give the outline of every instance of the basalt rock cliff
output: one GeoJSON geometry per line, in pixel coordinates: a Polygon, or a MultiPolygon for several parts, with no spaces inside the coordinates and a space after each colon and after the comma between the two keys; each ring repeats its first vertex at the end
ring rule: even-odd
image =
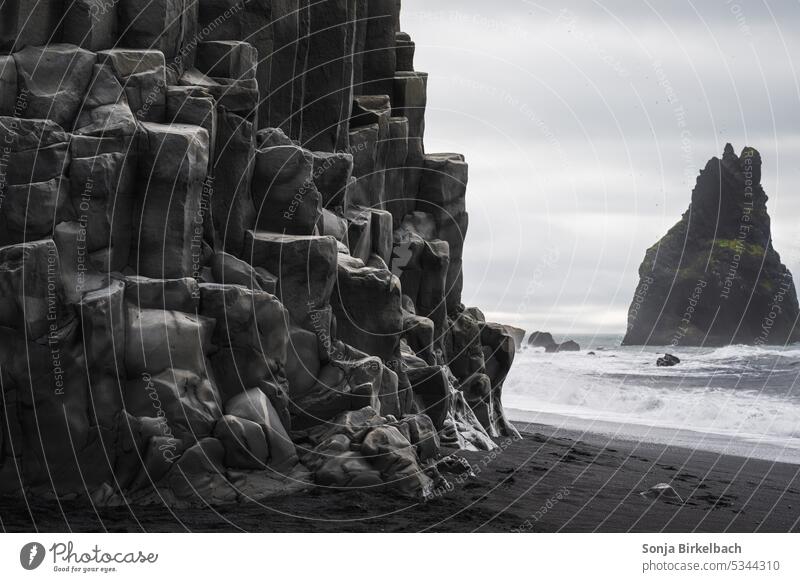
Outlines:
{"type": "Polygon", "coordinates": [[[761,156],[755,149],[746,146],[739,157],[728,143],[721,158],[712,158],[701,172],[692,194],[691,204],[680,220],[661,240],[648,250],[639,270],[640,280],[629,310],[627,332],[623,343],[630,345],[642,344],[684,346],[741,344],[783,344],[800,339],[797,328],[798,302],[792,276],[773,247],[766,194],[761,185],[761,156]]]}
{"type": "Polygon", "coordinates": [[[441,446],[493,450],[492,437],[517,434],[502,412],[501,389],[514,357],[513,337],[461,303],[463,241],[468,224],[465,200],[467,165],[461,154],[424,152],[427,75],[413,68],[414,43],[400,28],[398,0],[74,0],[19,0],[1,3],[0,34],[0,495],[91,499],[96,503],[217,504],[258,499],[310,486],[392,488],[423,498],[436,485],[441,446]]]}

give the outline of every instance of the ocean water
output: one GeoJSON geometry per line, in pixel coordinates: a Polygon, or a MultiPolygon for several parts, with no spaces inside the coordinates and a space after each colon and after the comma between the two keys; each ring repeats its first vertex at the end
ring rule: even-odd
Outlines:
{"type": "Polygon", "coordinates": [[[538,423],[627,439],[693,447],[724,453],[800,464],[800,343],[784,347],[733,346],[710,348],[620,346],[622,336],[572,336],[581,346],[581,352],[545,353],[543,349],[525,347],[518,353],[504,388],[504,404],[512,420],[538,423]],[[666,350],[683,360],[676,367],[658,368],[654,362],[666,350]]]}

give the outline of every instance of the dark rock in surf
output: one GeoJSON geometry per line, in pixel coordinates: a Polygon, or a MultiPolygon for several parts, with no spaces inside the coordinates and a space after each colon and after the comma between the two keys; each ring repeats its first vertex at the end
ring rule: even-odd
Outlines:
{"type": "Polygon", "coordinates": [[[532,332],[528,338],[527,342],[530,347],[541,347],[546,348],[549,346],[555,345],[556,343],[551,334],[546,332],[540,332],[532,332]]]}
{"type": "Polygon", "coordinates": [[[580,351],[580,345],[572,340],[570,340],[560,343],[556,342],[551,334],[547,332],[532,332],[528,338],[527,342],[530,347],[543,347],[547,353],[551,353],[563,351],[580,351]]]}
{"type": "Polygon", "coordinates": [[[663,357],[659,357],[657,360],[656,365],[660,367],[669,367],[674,366],[680,363],[680,359],[673,355],[668,353],[666,353],[663,357]]]}
{"type": "Polygon", "coordinates": [[[575,352],[580,351],[580,347],[578,343],[572,340],[568,340],[561,343],[555,343],[544,348],[547,353],[562,352],[575,352]]]}

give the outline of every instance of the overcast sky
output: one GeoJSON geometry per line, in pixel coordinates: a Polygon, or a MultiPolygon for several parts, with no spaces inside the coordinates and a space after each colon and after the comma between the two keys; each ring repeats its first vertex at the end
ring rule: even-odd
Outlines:
{"type": "Polygon", "coordinates": [[[426,150],[464,152],[470,165],[468,200],[470,227],[466,241],[464,303],[479,306],[494,320],[566,334],[624,332],[627,309],[638,279],[637,270],[647,248],[657,241],[687,208],[698,170],[730,141],[738,153],[746,145],[758,148],[764,160],[763,182],[768,195],[775,247],[794,274],[800,272],[800,88],[796,66],[800,66],[799,0],[605,1],[532,2],[525,0],[403,0],[402,25],[417,43],[416,68],[429,73],[426,150]]]}

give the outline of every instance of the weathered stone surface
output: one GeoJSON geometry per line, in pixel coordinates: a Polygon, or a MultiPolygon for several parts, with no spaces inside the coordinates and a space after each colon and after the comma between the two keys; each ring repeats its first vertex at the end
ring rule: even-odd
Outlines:
{"type": "Polygon", "coordinates": [[[260,426],[265,433],[270,453],[269,467],[281,472],[290,471],[299,462],[294,445],[282,424],[276,411],[264,393],[259,390],[250,390],[232,398],[225,403],[225,413],[253,422],[260,426]]]}
{"type": "Polygon", "coordinates": [[[347,187],[353,173],[353,154],[338,152],[334,153],[320,152],[313,152],[313,180],[321,196],[322,207],[331,210],[338,208],[345,208],[348,202],[346,197],[347,187]]]}
{"type": "Polygon", "coordinates": [[[484,371],[484,360],[481,342],[481,322],[470,315],[466,310],[448,320],[447,331],[444,343],[445,358],[451,371],[462,383],[469,384],[476,375],[482,375],[484,371]]]}
{"type": "Polygon", "coordinates": [[[405,312],[403,319],[403,338],[415,355],[421,358],[430,365],[435,364],[436,360],[434,351],[436,343],[435,326],[431,319],[405,312]]]}
{"type": "Polygon", "coordinates": [[[393,249],[393,219],[391,213],[381,210],[373,209],[370,211],[371,217],[371,232],[372,240],[371,251],[381,259],[387,265],[391,262],[393,249]]]}
{"type": "Polygon", "coordinates": [[[248,231],[246,238],[244,258],[256,267],[263,267],[278,277],[277,294],[297,322],[305,321],[309,311],[325,307],[329,302],[335,281],[338,255],[336,241],[333,237],[296,236],[248,231]]]}
{"type": "Polygon", "coordinates": [[[193,278],[167,279],[154,279],[138,276],[130,276],[125,278],[125,300],[141,309],[148,309],[172,311],[180,311],[192,314],[196,313],[198,309],[200,294],[199,286],[193,278]]]}
{"type": "Polygon", "coordinates": [[[102,459],[102,451],[98,446],[98,433],[90,427],[87,380],[82,372],[85,368],[79,325],[73,320],[48,332],[46,341],[34,342],[30,335],[28,341],[17,331],[0,328],[0,364],[3,376],[4,427],[10,441],[7,450],[12,451],[15,458],[6,459],[6,467],[14,472],[14,478],[40,499],[77,495],[85,491],[84,478],[96,484],[107,478],[109,467],[102,459]]]}
{"type": "Polygon", "coordinates": [[[364,63],[364,57],[366,49],[367,25],[369,15],[368,0],[356,0],[356,10],[357,24],[355,32],[354,44],[353,67],[353,91],[354,95],[360,95],[364,93],[364,79],[363,75],[364,63]]]}
{"type": "MultiPolygon", "coordinates": [[[[287,351],[287,359],[286,372],[290,389],[290,396],[293,402],[298,402],[312,391],[318,383],[324,380],[320,375],[322,355],[320,353],[320,341],[316,332],[295,327],[289,331],[289,343],[287,351]]],[[[337,381],[333,383],[338,385],[344,378],[343,374],[337,381]]]]}
{"type": "Polygon", "coordinates": [[[305,73],[302,133],[300,138],[301,144],[309,149],[328,152],[343,151],[348,147],[348,124],[352,102],[353,55],[356,21],[356,0],[331,0],[324,2],[309,2],[310,22],[309,47],[307,66],[305,73]]]}
{"type": "Polygon", "coordinates": [[[108,64],[96,64],[93,68],[93,74],[88,91],[79,110],[75,124],[74,133],[81,136],[90,136],[102,138],[117,138],[125,147],[121,151],[133,157],[130,149],[131,137],[137,132],[136,121],[128,105],[126,94],[115,74],[114,69],[108,64]]]}
{"type": "Polygon", "coordinates": [[[424,412],[432,421],[437,430],[442,430],[451,407],[451,398],[447,378],[440,366],[431,366],[408,370],[408,376],[412,386],[415,401],[420,411],[424,412]]]}
{"type": "Polygon", "coordinates": [[[213,78],[240,79],[256,79],[256,70],[259,58],[258,52],[250,43],[233,40],[217,40],[213,41],[206,41],[198,43],[196,58],[196,66],[203,73],[213,78]]]}
{"type": "MultiPolygon", "coordinates": [[[[179,368],[177,363],[174,369],[165,369],[154,376],[146,372],[129,380],[124,393],[125,408],[136,416],[164,418],[175,436],[180,439],[198,440],[211,434],[215,423],[222,415],[220,398],[215,386],[210,380],[184,368],[179,368]]],[[[146,362],[157,367],[158,362],[146,362]]]]}
{"type": "Polygon", "coordinates": [[[409,126],[409,155],[413,152],[424,153],[422,146],[425,128],[425,111],[427,104],[427,73],[419,72],[400,72],[395,75],[392,94],[393,117],[407,117],[409,126]],[[416,145],[412,147],[412,140],[416,140],[416,145]]]}
{"type": "Polygon", "coordinates": [[[153,503],[182,507],[256,501],[316,485],[336,488],[395,489],[419,499],[429,496],[441,446],[487,451],[495,446],[489,435],[514,435],[500,404],[502,384],[513,360],[514,342],[504,329],[460,304],[460,264],[465,223],[463,158],[454,154],[424,155],[423,140],[427,74],[413,72],[414,42],[399,30],[399,0],[163,0],[110,3],[16,0],[0,7],[0,69],[0,385],[0,494],[33,495],[41,499],[81,497],[98,505],[153,503]]]}
{"type": "Polygon", "coordinates": [[[198,0],[127,0],[117,5],[121,45],[138,49],[153,49],[161,51],[168,61],[168,67],[175,72],[177,79],[185,68],[193,67],[197,40],[198,0]]]}
{"type": "Polygon", "coordinates": [[[212,275],[216,283],[225,284],[240,285],[253,290],[257,290],[266,291],[271,294],[274,289],[274,277],[268,277],[255,269],[248,263],[234,256],[224,252],[216,252],[213,256],[211,262],[212,275]]]}
{"type": "Polygon", "coordinates": [[[367,434],[361,446],[361,453],[369,460],[370,464],[380,470],[383,480],[393,488],[412,496],[424,498],[432,493],[432,480],[422,472],[415,449],[396,427],[388,426],[381,426],[373,429],[367,434]]]}
{"type": "Polygon", "coordinates": [[[97,52],[98,63],[106,63],[111,65],[117,77],[124,88],[131,111],[138,120],[159,123],[165,121],[166,107],[166,68],[164,55],[161,51],[144,48],[138,50],[123,48],[115,48],[97,52]]]}
{"type": "MultiPolygon", "coordinates": [[[[259,127],[278,124],[270,124],[270,99],[266,99],[272,85],[273,65],[276,60],[281,62],[275,68],[281,70],[283,74],[277,76],[286,80],[287,59],[291,62],[291,71],[294,67],[294,47],[282,51],[276,55],[275,37],[279,29],[289,28],[281,42],[289,35],[296,41],[298,37],[296,27],[292,28],[291,24],[281,19],[287,18],[296,20],[297,0],[253,0],[246,2],[235,0],[199,0],[198,25],[204,33],[202,41],[243,41],[250,44],[256,52],[258,62],[254,80],[261,89],[265,98],[259,103],[256,95],[256,104],[261,125],[259,127]]],[[[249,80],[249,77],[231,77],[237,79],[249,80]]]]}
{"type": "Polygon", "coordinates": [[[137,201],[130,263],[139,275],[156,278],[174,278],[197,275],[200,270],[200,247],[203,237],[203,219],[208,203],[203,201],[205,176],[207,171],[209,142],[207,131],[197,126],[175,124],[169,125],[142,123],[144,133],[139,164],[140,197],[137,201]]]}
{"type": "Polygon", "coordinates": [[[125,285],[120,281],[113,281],[109,287],[84,294],[79,307],[79,312],[83,326],[86,360],[89,372],[89,388],[92,405],[91,409],[95,424],[109,428],[113,426],[117,415],[121,409],[122,379],[126,376],[125,365],[126,314],[124,306],[125,294],[125,285]]]}
{"type": "Polygon", "coordinates": [[[524,329],[509,325],[505,324],[503,326],[505,332],[513,338],[516,350],[521,350],[523,346],[526,333],[524,329]]]}
{"type": "Polygon", "coordinates": [[[211,191],[211,210],[216,240],[221,248],[237,255],[243,252],[244,239],[246,231],[254,227],[256,222],[256,213],[251,194],[251,182],[253,171],[254,139],[254,126],[251,121],[220,106],[215,159],[212,172],[213,180],[209,180],[211,191]]]}
{"type": "Polygon", "coordinates": [[[433,459],[439,456],[440,452],[440,439],[431,419],[425,414],[406,415],[397,423],[397,427],[410,443],[415,446],[418,458],[422,461],[433,459]]]}
{"type": "Polygon", "coordinates": [[[288,137],[284,131],[278,128],[268,127],[267,128],[259,129],[256,134],[257,147],[261,149],[279,146],[288,146],[297,145],[293,140],[288,137]]]}
{"type": "Polygon", "coordinates": [[[309,235],[313,233],[321,214],[321,196],[313,181],[313,155],[308,151],[296,146],[278,146],[257,150],[252,186],[253,199],[257,214],[257,229],[289,234],[309,235]]]}
{"type": "Polygon", "coordinates": [[[410,197],[406,189],[406,177],[409,171],[406,166],[409,156],[409,123],[406,117],[391,117],[389,121],[389,136],[387,166],[385,173],[385,207],[392,215],[398,225],[405,216],[415,208],[415,197],[410,197]]]}
{"type": "Polygon", "coordinates": [[[72,213],[84,231],[87,249],[90,253],[108,248],[111,252],[110,269],[120,271],[128,264],[131,239],[136,169],[130,158],[124,152],[116,153],[101,154],[90,158],[73,158],[70,167],[70,196],[72,207],[72,213]]]}
{"type": "Polygon", "coordinates": [[[796,323],[800,311],[792,276],[773,247],[770,220],[766,205],[768,198],[761,184],[761,156],[755,149],[746,146],[738,157],[728,143],[721,158],[712,158],[701,172],[692,193],[691,206],[662,239],[648,250],[639,270],[640,280],[628,313],[628,329],[623,344],[673,345],[783,344],[794,342],[800,337],[796,323]]]}
{"type": "Polygon", "coordinates": [[[54,242],[48,239],[39,241],[2,247],[0,253],[0,325],[10,328],[25,334],[29,341],[44,337],[51,331],[51,323],[57,329],[63,327],[72,318],[72,312],[65,303],[64,292],[60,277],[59,253],[54,242]]]}
{"type": "Polygon", "coordinates": [[[337,348],[331,355],[331,362],[318,368],[317,381],[308,383],[304,389],[297,391],[297,386],[290,381],[293,427],[301,429],[321,424],[344,412],[356,410],[369,406],[383,414],[400,414],[397,376],[383,365],[379,359],[354,350],[349,354],[337,348]]]}
{"type": "Polygon", "coordinates": [[[161,481],[160,486],[165,488],[165,496],[159,496],[167,505],[178,506],[193,506],[204,507],[232,503],[237,500],[236,492],[226,478],[224,466],[225,450],[221,442],[217,439],[209,437],[202,440],[184,452],[161,481]]]}
{"type": "Polygon", "coordinates": [[[200,314],[217,320],[212,340],[215,345],[222,347],[247,347],[274,361],[272,365],[286,361],[286,330],[289,315],[277,298],[264,291],[249,289],[240,285],[202,283],[200,287],[200,314]]]}
{"type": "Polygon", "coordinates": [[[508,436],[519,438],[519,432],[508,420],[503,409],[502,400],[502,390],[505,379],[510,370],[514,360],[516,348],[516,343],[507,330],[507,326],[494,323],[485,323],[481,329],[481,341],[484,353],[485,371],[491,382],[491,400],[487,407],[487,419],[481,421],[491,436],[508,436]]]}
{"type": "Polygon", "coordinates": [[[308,36],[309,32],[309,4],[303,0],[272,0],[272,21],[273,41],[272,50],[268,53],[258,50],[265,68],[269,68],[270,76],[268,85],[261,84],[263,91],[269,98],[263,100],[260,115],[260,128],[269,126],[283,129],[289,136],[296,139],[300,136],[302,121],[297,113],[303,109],[304,87],[305,79],[301,72],[304,68],[309,48],[308,36]]]}
{"type": "Polygon", "coordinates": [[[317,229],[321,235],[334,237],[338,241],[344,243],[348,237],[348,221],[341,216],[327,209],[323,208],[320,220],[317,225],[317,229]]]}
{"type": "Polygon", "coordinates": [[[379,356],[385,360],[390,360],[396,357],[400,339],[403,329],[400,281],[389,271],[366,267],[360,260],[343,255],[339,255],[336,285],[331,303],[337,319],[337,329],[339,337],[349,344],[368,353],[379,356]]]}
{"type": "Polygon", "coordinates": [[[115,457],[114,473],[121,487],[128,492],[139,494],[144,491],[148,491],[168,473],[174,462],[191,444],[186,446],[173,435],[169,426],[164,418],[134,417],[124,411],[120,417],[118,438],[112,451],[115,457]]]}
{"type": "Polygon", "coordinates": [[[18,93],[16,64],[12,55],[4,55],[0,57],[0,116],[14,116],[14,110],[17,103],[17,97],[18,93]]]}
{"type": "Polygon", "coordinates": [[[465,200],[468,168],[461,154],[431,154],[425,156],[424,170],[421,178],[417,204],[417,209],[431,214],[436,221],[437,237],[449,244],[450,260],[447,276],[446,302],[448,313],[455,313],[460,305],[463,282],[462,263],[462,253],[468,225],[468,216],[466,211],[465,200]]]}
{"type": "Polygon", "coordinates": [[[399,7],[396,0],[369,0],[365,51],[363,58],[363,78],[364,88],[361,94],[390,95],[396,69],[395,36],[398,31],[397,27],[399,7]]]}
{"type": "Polygon", "coordinates": [[[226,415],[218,420],[214,428],[213,436],[221,442],[225,450],[224,465],[228,467],[242,469],[264,469],[267,465],[270,453],[264,432],[260,425],[252,421],[230,415],[226,415]]]}
{"type": "Polygon", "coordinates": [[[220,106],[247,119],[255,124],[258,120],[257,109],[259,102],[259,95],[258,86],[255,80],[249,79],[235,80],[219,79],[214,79],[220,83],[207,86],[207,89],[217,101],[220,106]]]}
{"type": "Polygon", "coordinates": [[[211,319],[176,311],[166,311],[159,309],[142,309],[128,304],[125,357],[126,367],[129,377],[136,377],[144,373],[154,374],[171,369],[190,370],[200,372],[205,369],[204,355],[208,350],[214,323],[211,319]]]}
{"type": "Polygon", "coordinates": [[[68,136],[58,124],[48,120],[29,120],[10,117],[0,117],[0,136],[8,150],[7,161],[4,165],[5,175],[5,184],[18,185],[45,182],[63,175],[69,162],[68,136]]]}
{"type": "Polygon", "coordinates": [[[23,116],[30,119],[49,119],[66,128],[71,128],[91,78],[96,56],[92,53],[73,45],[59,44],[42,47],[28,47],[14,54],[17,70],[18,91],[25,93],[27,103],[24,109],[23,116]]]}
{"type": "Polygon", "coordinates": [[[68,302],[72,304],[77,304],[84,293],[101,289],[109,285],[109,278],[110,266],[104,255],[105,249],[94,253],[87,253],[85,236],[86,232],[79,222],[75,221],[60,222],[55,228],[53,234],[53,239],[58,250],[60,278],[63,282],[64,294],[68,302]],[[98,264],[98,259],[104,260],[104,264],[98,264]]]}
{"type": "Polygon", "coordinates": [[[113,5],[95,0],[72,0],[64,4],[64,11],[63,22],[61,23],[62,41],[76,45],[88,50],[95,51],[112,48],[117,40],[117,11],[113,5]]]}
{"type": "Polygon", "coordinates": [[[364,457],[358,453],[335,446],[333,442],[321,445],[318,451],[326,460],[315,473],[315,481],[320,485],[328,487],[338,487],[350,489],[357,488],[370,488],[381,485],[383,481],[380,472],[372,467],[364,457]]]}
{"type": "Polygon", "coordinates": [[[385,190],[386,172],[389,163],[391,144],[391,103],[388,95],[362,95],[354,98],[351,121],[351,148],[356,154],[354,175],[359,179],[353,201],[371,208],[384,209],[386,194],[385,190]],[[366,151],[359,152],[359,148],[366,151]]]}
{"type": "Polygon", "coordinates": [[[404,183],[407,205],[400,206],[397,210],[392,210],[400,216],[413,210],[419,189],[420,180],[424,163],[424,147],[425,113],[427,102],[427,74],[418,72],[403,72],[397,74],[394,80],[394,88],[392,100],[393,109],[392,116],[408,118],[408,148],[404,183]]]}
{"type": "MultiPolygon", "coordinates": [[[[314,443],[324,443],[337,436],[345,436],[348,442],[354,442],[358,443],[362,442],[367,433],[374,427],[383,425],[388,422],[370,405],[360,409],[342,413],[329,421],[328,423],[319,425],[308,431],[310,440],[314,443]]],[[[337,442],[342,442],[340,438],[337,442]]]]}
{"type": "Polygon", "coordinates": [[[415,44],[411,39],[410,35],[404,32],[397,32],[395,37],[396,45],[395,49],[396,57],[396,71],[401,72],[409,72],[414,71],[414,64],[415,44]]]}
{"type": "Polygon", "coordinates": [[[379,207],[381,193],[373,188],[377,180],[376,176],[380,176],[378,156],[378,143],[380,139],[380,128],[377,123],[352,129],[349,136],[353,158],[353,176],[355,180],[349,197],[351,202],[369,207],[379,207]]]}
{"type": "Polygon", "coordinates": [[[41,45],[60,41],[59,26],[62,17],[63,5],[63,0],[16,0],[3,2],[0,22],[0,50],[17,51],[32,45],[41,45]]]}
{"type": "Polygon", "coordinates": [[[170,123],[196,125],[205,129],[209,137],[209,162],[214,163],[214,149],[216,145],[218,120],[215,101],[211,94],[202,87],[178,85],[179,86],[168,86],[166,93],[166,120],[170,123]]]}
{"type": "Polygon", "coordinates": [[[450,260],[449,243],[436,239],[436,229],[434,219],[426,213],[415,212],[406,216],[401,226],[394,234],[394,245],[391,267],[392,271],[399,275],[403,291],[412,301],[415,306],[417,314],[430,319],[434,324],[437,345],[442,343],[446,327],[447,309],[445,298],[450,260]]]}
{"type": "Polygon", "coordinates": [[[68,182],[61,178],[54,178],[48,181],[23,185],[6,185],[3,202],[0,212],[0,244],[13,244],[22,242],[39,240],[52,235],[54,225],[72,216],[68,195],[68,182]]]}
{"type": "Polygon", "coordinates": [[[346,212],[347,224],[347,237],[346,242],[351,256],[360,260],[366,264],[372,252],[373,241],[372,230],[372,217],[370,211],[359,206],[353,206],[346,212]]]}

